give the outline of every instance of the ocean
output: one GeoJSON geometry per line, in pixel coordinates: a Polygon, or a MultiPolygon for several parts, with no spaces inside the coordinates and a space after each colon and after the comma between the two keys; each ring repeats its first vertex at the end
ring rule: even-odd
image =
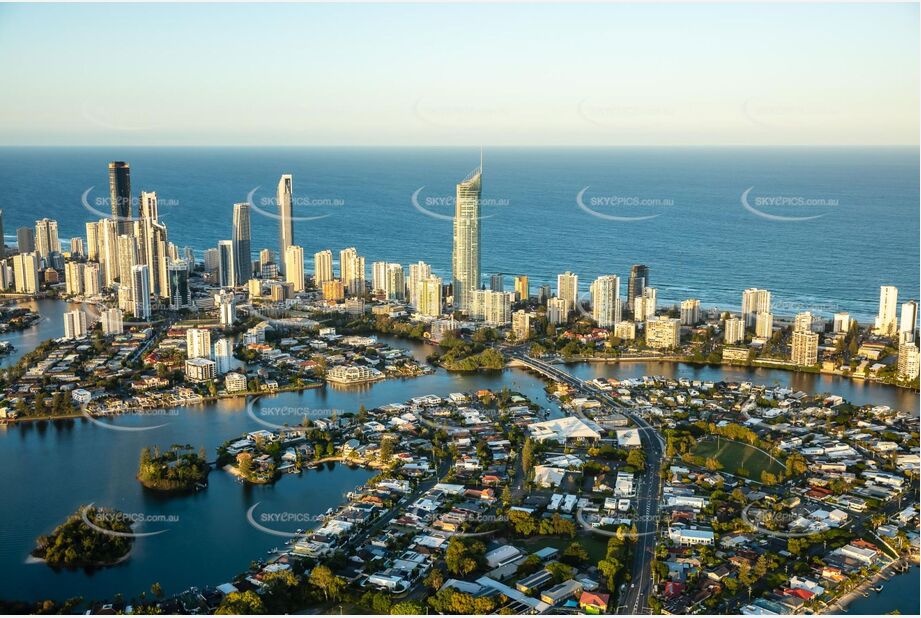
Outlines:
{"type": "MultiPolygon", "coordinates": [[[[772,290],[775,314],[847,311],[861,321],[876,315],[880,284],[897,285],[900,300],[919,297],[919,157],[913,148],[635,148],[486,148],[483,182],[482,265],[484,276],[501,273],[529,275],[532,287],[555,282],[556,274],[569,270],[579,274],[581,292],[587,293],[590,281],[601,274],[619,274],[624,290],[631,263],[646,263],[661,306],[696,297],[706,306],[738,310],[743,288],[760,287],[772,290]]],[[[107,204],[107,161],[124,160],[131,164],[133,196],[145,189],[158,192],[161,216],[174,243],[201,251],[231,236],[232,204],[253,199],[252,249],[278,248],[278,222],[272,216],[276,183],[282,173],[294,174],[295,243],[303,245],[310,273],[314,251],[355,246],[368,263],[381,260],[406,264],[423,259],[442,277],[450,275],[454,186],[479,164],[479,148],[105,148],[0,148],[0,200],[7,243],[15,243],[15,229],[45,217],[57,219],[62,245],[73,236],[85,236],[85,223],[110,210],[107,204]]]]}

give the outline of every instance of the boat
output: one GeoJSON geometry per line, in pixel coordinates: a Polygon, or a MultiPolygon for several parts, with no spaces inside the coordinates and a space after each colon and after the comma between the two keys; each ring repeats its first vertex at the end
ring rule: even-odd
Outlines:
{"type": "Polygon", "coordinates": [[[882,591],[884,588],[884,586],[880,584],[880,585],[875,586],[874,585],[873,590],[878,593],[882,591]]]}

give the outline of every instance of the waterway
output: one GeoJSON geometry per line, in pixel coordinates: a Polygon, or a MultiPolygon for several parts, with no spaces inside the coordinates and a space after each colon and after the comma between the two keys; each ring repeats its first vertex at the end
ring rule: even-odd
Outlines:
{"type": "MultiPolygon", "coordinates": [[[[237,399],[166,411],[158,417],[123,417],[108,422],[118,427],[163,425],[148,431],[115,431],[82,419],[25,423],[0,427],[0,487],[5,525],[0,530],[0,598],[26,600],[80,596],[93,599],[110,598],[119,592],[130,598],[158,582],[168,594],[190,587],[220,584],[245,569],[251,561],[282,545],[285,539],[254,529],[245,515],[252,505],[257,522],[282,531],[313,526],[303,520],[342,503],[345,494],[371,476],[373,472],[331,464],[299,476],[286,476],[273,486],[248,487],[220,471],[212,472],[208,489],[186,496],[165,496],[142,488],[134,478],[140,450],[143,446],[188,443],[205,448],[210,457],[224,440],[262,427],[247,411],[246,401],[237,399]],[[27,559],[37,536],[49,532],[80,506],[90,502],[146,517],[139,532],[166,531],[137,540],[131,558],[118,566],[93,572],[56,570],[27,559]],[[279,512],[296,523],[268,521],[279,512]]],[[[290,418],[271,417],[273,423],[296,423],[303,414],[326,415],[334,410],[352,412],[423,395],[507,388],[524,393],[541,406],[559,414],[537,377],[520,369],[470,375],[440,371],[416,378],[390,380],[363,387],[323,388],[262,398],[254,407],[256,417],[265,406],[291,410],[290,418]]],[[[844,380],[760,369],[752,371],[655,363],[615,365],[583,364],[568,367],[579,377],[609,376],[670,375],[719,380],[722,374],[731,379],[786,384],[812,391],[802,379],[808,378],[814,388],[836,392],[859,403],[872,401],[917,410],[917,399],[910,393],[879,385],[862,385],[844,380]]],[[[9,335],[21,356],[40,341],[61,335],[64,303],[38,300],[38,309],[46,318],[27,331],[9,335]]],[[[383,339],[423,360],[431,350],[427,345],[392,339],[383,339]]]]}

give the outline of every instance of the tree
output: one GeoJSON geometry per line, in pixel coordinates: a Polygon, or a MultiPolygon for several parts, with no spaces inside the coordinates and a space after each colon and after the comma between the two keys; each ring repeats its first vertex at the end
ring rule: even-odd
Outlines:
{"type": "Polygon", "coordinates": [[[477,569],[485,551],[485,547],[482,542],[476,541],[464,541],[458,537],[452,537],[448,545],[445,556],[445,561],[449,572],[456,575],[465,576],[477,569]]]}
{"type": "Polygon", "coordinates": [[[507,507],[507,506],[511,505],[513,497],[511,493],[510,488],[507,484],[503,489],[501,496],[502,504],[507,507]]]}
{"type": "Polygon", "coordinates": [[[645,456],[642,450],[637,449],[633,449],[628,453],[626,461],[627,465],[631,466],[638,470],[644,470],[645,466],[645,456]]]}
{"type": "Polygon", "coordinates": [[[444,573],[439,569],[433,568],[426,577],[423,583],[428,587],[436,591],[441,588],[444,582],[444,573]]]}
{"type": "Polygon", "coordinates": [[[324,565],[317,565],[311,572],[309,578],[309,583],[323,591],[327,601],[338,597],[345,585],[345,580],[333,574],[330,568],[324,565]]]}
{"type": "Polygon", "coordinates": [[[158,582],[156,582],[151,585],[150,591],[157,599],[162,598],[164,593],[161,584],[158,582]]]}
{"type": "Polygon", "coordinates": [[[534,445],[531,438],[527,438],[524,443],[521,456],[521,464],[526,477],[533,464],[534,456],[534,445]]]}
{"type": "Polygon", "coordinates": [[[417,602],[409,600],[394,604],[390,610],[390,615],[421,615],[425,613],[424,607],[417,602]]]}
{"type": "Polygon", "coordinates": [[[240,475],[246,478],[250,476],[252,472],[252,464],[253,458],[251,453],[246,452],[242,452],[237,455],[237,467],[240,475]]]}
{"type": "Polygon", "coordinates": [[[261,598],[254,591],[247,591],[243,592],[232,592],[225,597],[215,612],[218,615],[243,615],[266,614],[266,609],[261,598]]]}

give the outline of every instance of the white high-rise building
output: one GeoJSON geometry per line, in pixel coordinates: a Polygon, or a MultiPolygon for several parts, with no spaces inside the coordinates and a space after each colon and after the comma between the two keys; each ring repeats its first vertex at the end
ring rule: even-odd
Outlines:
{"type": "Polygon", "coordinates": [[[433,317],[437,317],[441,315],[443,307],[442,282],[441,278],[434,276],[430,276],[421,280],[416,284],[417,290],[415,307],[420,314],[433,317]]]}
{"type": "Polygon", "coordinates": [[[186,331],[187,358],[211,358],[211,334],[209,329],[203,329],[191,328],[186,331]]]}
{"type": "Polygon", "coordinates": [[[481,159],[480,165],[456,186],[455,214],[453,224],[453,245],[452,262],[454,308],[470,315],[473,302],[473,293],[480,289],[481,277],[481,258],[480,205],[483,168],[481,159]]]}
{"type": "Polygon", "coordinates": [[[511,306],[514,301],[514,293],[500,292],[489,290],[476,290],[473,294],[471,310],[471,317],[482,320],[488,324],[496,326],[511,323],[511,306]]]}
{"type": "Polygon", "coordinates": [[[100,257],[100,242],[97,222],[87,222],[85,225],[87,235],[86,252],[86,256],[88,260],[99,261],[100,257]]]}
{"type": "Polygon", "coordinates": [[[70,249],[70,253],[72,257],[84,257],[86,253],[85,243],[81,237],[72,237],[69,242],[70,249]]]}
{"type": "Polygon", "coordinates": [[[293,176],[289,174],[281,175],[277,188],[277,202],[279,222],[279,255],[283,263],[288,246],[294,245],[293,234],[292,203],[293,189],[293,176]]]}
{"type": "Polygon", "coordinates": [[[38,292],[40,287],[39,276],[39,257],[37,253],[33,252],[31,253],[21,253],[13,256],[13,263],[14,279],[16,292],[20,293],[33,294],[38,292]]]}
{"type": "Polygon", "coordinates": [[[767,339],[771,337],[773,333],[773,315],[770,313],[762,312],[757,314],[756,319],[755,333],[757,337],[767,339]]]}
{"type": "Polygon", "coordinates": [[[236,299],[232,290],[222,290],[214,295],[215,306],[218,310],[220,324],[222,328],[227,328],[232,326],[236,320],[236,299]]]}
{"type": "Polygon", "coordinates": [[[364,294],[366,290],[365,257],[357,255],[357,250],[353,247],[340,251],[340,278],[349,295],[354,296],[359,296],[364,294]]]}
{"type": "Polygon", "coordinates": [[[531,314],[527,311],[523,310],[519,310],[512,313],[512,331],[516,341],[525,341],[530,338],[531,332],[531,328],[530,324],[531,314]]]}
{"type": "Polygon", "coordinates": [[[91,297],[100,293],[101,285],[100,266],[96,263],[89,262],[84,264],[83,273],[84,277],[83,286],[83,293],[85,297],[91,297]]]}
{"type": "Polygon", "coordinates": [[[83,311],[77,310],[64,313],[64,338],[69,339],[80,339],[85,337],[87,333],[87,325],[86,316],[83,311]]]}
{"type": "Polygon", "coordinates": [[[233,348],[232,343],[229,338],[221,338],[214,344],[214,359],[216,363],[216,370],[218,374],[223,374],[229,372],[232,367],[233,348]]]}
{"type": "Polygon", "coordinates": [[[295,245],[289,245],[284,255],[285,269],[285,280],[292,285],[292,292],[304,292],[305,286],[304,252],[302,247],[295,245]]]}
{"type": "Polygon", "coordinates": [[[102,267],[103,287],[112,287],[119,275],[118,245],[117,222],[110,219],[102,219],[97,223],[97,228],[99,244],[99,261],[102,267]]]}
{"type": "Polygon", "coordinates": [[[678,347],[680,340],[680,319],[661,317],[646,320],[646,345],[651,348],[658,349],[670,349],[678,347]]]}
{"type": "Polygon", "coordinates": [[[314,254],[314,282],[317,288],[322,289],[322,284],[327,281],[334,280],[332,250],[324,250],[314,254]]]}
{"type": "Polygon", "coordinates": [[[739,318],[732,316],[725,320],[724,325],[724,340],[725,344],[730,345],[737,343],[743,340],[745,327],[744,321],[739,318]]]}
{"type": "Polygon", "coordinates": [[[876,330],[880,335],[892,336],[896,334],[897,324],[898,296],[898,289],[894,286],[881,286],[880,291],[880,295],[879,312],[875,322],[876,330]]]}
{"type": "Polygon", "coordinates": [[[409,303],[418,310],[420,301],[419,295],[422,289],[422,281],[432,276],[431,267],[424,262],[420,261],[409,265],[409,276],[407,280],[407,287],[409,295],[409,303]]]}
{"type": "Polygon", "coordinates": [[[745,328],[754,328],[758,313],[771,313],[771,293],[767,290],[755,288],[750,288],[743,291],[742,300],[742,318],[745,328]]]}
{"type": "Polygon", "coordinates": [[[898,373],[900,378],[908,380],[913,380],[919,378],[919,366],[921,366],[919,362],[919,347],[913,343],[902,343],[899,348],[898,361],[898,373]]]}
{"type": "Polygon", "coordinates": [[[123,319],[123,312],[117,308],[109,308],[102,312],[100,318],[102,333],[107,336],[122,334],[124,332],[123,319]]]}
{"type": "Polygon", "coordinates": [[[818,360],[818,343],[819,337],[817,333],[810,331],[797,330],[793,332],[792,341],[792,347],[791,360],[793,364],[800,366],[813,366],[817,364],[818,360]]]}
{"type": "Polygon", "coordinates": [[[801,332],[811,331],[812,329],[814,319],[812,313],[808,311],[797,313],[794,319],[794,332],[803,331],[801,332]]]}
{"type": "Polygon", "coordinates": [[[384,291],[388,300],[405,300],[406,296],[405,291],[406,293],[405,273],[401,264],[395,263],[391,263],[387,265],[385,273],[385,284],[384,291]]]}
{"type": "Polygon", "coordinates": [[[591,285],[592,309],[593,318],[600,328],[609,328],[621,321],[620,278],[615,275],[606,275],[597,278],[591,285]]]}
{"type": "Polygon", "coordinates": [[[900,314],[899,337],[900,342],[907,343],[913,342],[918,316],[918,303],[912,300],[902,304],[900,314]]]}
{"type": "Polygon", "coordinates": [[[133,281],[131,287],[132,291],[133,313],[136,319],[143,320],[149,320],[151,316],[151,304],[149,288],[149,269],[147,265],[138,265],[133,267],[132,274],[133,281]]]}
{"type": "Polygon", "coordinates": [[[78,262],[67,262],[65,265],[65,290],[68,295],[82,295],[84,291],[84,283],[85,277],[84,272],[85,268],[85,264],[78,262]]]}
{"type": "Polygon", "coordinates": [[[838,333],[845,333],[849,331],[851,322],[850,315],[846,312],[838,312],[834,314],[833,323],[833,332],[838,333]]]}
{"type": "Polygon", "coordinates": [[[567,315],[576,308],[576,303],[579,302],[578,291],[578,275],[568,271],[557,276],[557,297],[567,302],[567,315]]]}
{"type": "Polygon", "coordinates": [[[688,299],[681,302],[680,307],[680,320],[682,325],[689,326],[695,326],[700,320],[700,301],[697,299],[688,299]]]}
{"type": "Polygon", "coordinates": [[[58,226],[57,221],[46,218],[36,221],[35,230],[35,245],[36,251],[41,259],[48,260],[52,253],[60,253],[61,249],[58,234],[58,226]]]}
{"type": "Polygon", "coordinates": [[[657,307],[657,288],[645,287],[641,295],[634,298],[634,319],[639,322],[655,318],[657,307]]]}
{"type": "Polygon", "coordinates": [[[565,323],[568,318],[568,304],[566,300],[556,297],[548,298],[547,305],[547,320],[552,325],[557,325],[565,323]]]}
{"type": "Polygon", "coordinates": [[[388,263],[383,261],[372,262],[372,283],[371,288],[374,293],[385,292],[388,263]]]}

